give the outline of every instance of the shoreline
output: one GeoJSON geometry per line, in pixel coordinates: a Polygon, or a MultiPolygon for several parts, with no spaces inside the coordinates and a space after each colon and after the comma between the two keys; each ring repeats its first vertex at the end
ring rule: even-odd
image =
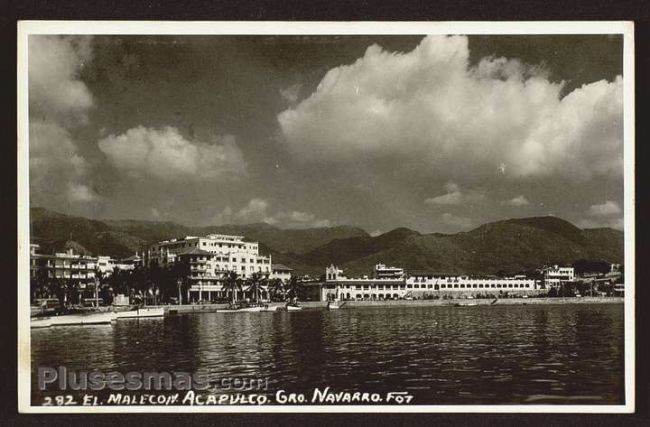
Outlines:
{"type": "MultiPolygon", "coordinates": [[[[449,307],[498,306],[545,305],[596,304],[624,304],[624,297],[585,297],[545,298],[509,298],[497,299],[495,303],[493,299],[469,299],[427,300],[397,300],[375,301],[346,301],[340,309],[414,307],[449,307]]],[[[165,315],[174,315],[198,313],[212,313],[227,308],[228,303],[215,303],[211,304],[154,305],[145,306],[150,308],[161,307],[165,310],[165,315]]],[[[304,301],[299,304],[306,310],[327,310],[327,301],[304,301]]],[[[85,311],[91,312],[124,311],[130,309],[126,307],[102,307],[98,310],[89,308],[85,311]]],[[[281,302],[268,303],[269,307],[282,307],[287,303],[281,302]]]]}
{"type": "MultiPolygon", "coordinates": [[[[494,299],[463,299],[441,300],[399,300],[377,301],[347,301],[340,309],[390,307],[406,307],[410,306],[421,307],[452,307],[475,306],[506,306],[529,305],[556,305],[579,304],[624,304],[624,297],[568,297],[566,298],[509,298],[499,299],[493,304],[494,299]]],[[[189,304],[164,306],[167,314],[208,313],[227,307],[227,304],[189,304]]],[[[299,303],[305,310],[320,309],[327,309],[327,301],[304,301],[299,303]]],[[[269,303],[269,306],[284,306],[286,303],[269,303]]]]}

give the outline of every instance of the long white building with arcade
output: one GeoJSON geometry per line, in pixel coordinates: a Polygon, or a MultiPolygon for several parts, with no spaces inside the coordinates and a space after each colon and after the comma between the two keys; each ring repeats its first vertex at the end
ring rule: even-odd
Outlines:
{"type": "Polygon", "coordinates": [[[462,295],[473,296],[500,294],[533,294],[541,289],[541,282],[524,276],[501,277],[491,276],[475,276],[456,274],[446,274],[423,271],[411,271],[407,272],[397,267],[388,267],[382,264],[377,264],[374,269],[372,277],[349,278],[344,275],[342,270],[333,265],[326,268],[325,281],[321,289],[321,300],[368,300],[401,299],[411,298],[415,299],[462,295]]]}

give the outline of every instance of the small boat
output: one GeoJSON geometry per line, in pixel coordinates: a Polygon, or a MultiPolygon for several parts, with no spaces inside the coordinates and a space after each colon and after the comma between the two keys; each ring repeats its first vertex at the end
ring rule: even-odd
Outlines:
{"type": "Polygon", "coordinates": [[[47,328],[52,326],[51,318],[49,317],[40,317],[36,318],[32,318],[31,323],[31,328],[47,328]]]}
{"type": "Polygon", "coordinates": [[[220,313],[246,312],[255,312],[270,311],[268,305],[258,304],[252,305],[232,305],[224,309],[219,309],[215,312],[220,313]]]}
{"type": "Polygon", "coordinates": [[[115,318],[115,313],[111,312],[101,312],[103,313],[81,314],[74,314],[37,318],[32,319],[31,324],[31,328],[40,328],[54,326],[90,325],[103,324],[110,324],[115,318]]]}
{"type": "Polygon", "coordinates": [[[115,314],[117,319],[134,318],[164,317],[164,307],[143,307],[141,308],[136,308],[132,310],[116,312],[115,314]]]}
{"type": "Polygon", "coordinates": [[[304,308],[297,303],[290,304],[292,303],[288,303],[285,307],[287,311],[298,311],[303,310],[301,309],[304,308]]]}
{"type": "Polygon", "coordinates": [[[329,301],[327,305],[328,310],[334,310],[342,308],[340,307],[345,303],[340,303],[339,301],[329,301]]]}

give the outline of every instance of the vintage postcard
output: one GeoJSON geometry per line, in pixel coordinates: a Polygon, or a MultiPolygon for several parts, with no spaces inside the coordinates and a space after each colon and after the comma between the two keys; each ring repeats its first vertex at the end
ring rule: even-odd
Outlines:
{"type": "Polygon", "coordinates": [[[19,411],[32,413],[141,412],[567,412],[624,413],[634,412],[634,27],[627,22],[117,22],[24,21],[18,26],[19,411]]]}

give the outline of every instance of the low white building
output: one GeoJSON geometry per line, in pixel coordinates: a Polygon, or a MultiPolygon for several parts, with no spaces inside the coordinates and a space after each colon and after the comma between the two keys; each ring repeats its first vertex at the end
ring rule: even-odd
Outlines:
{"type": "Polygon", "coordinates": [[[270,277],[272,279],[279,279],[286,283],[291,280],[292,273],[294,270],[282,264],[272,264],[272,269],[270,277]]]}
{"type": "Polygon", "coordinates": [[[441,293],[449,292],[454,293],[462,292],[467,293],[488,294],[496,292],[519,292],[534,291],[539,289],[539,283],[534,279],[530,279],[523,275],[508,277],[484,276],[474,276],[415,271],[410,273],[406,280],[407,288],[415,293],[423,293],[426,291],[437,291],[441,293]]]}
{"type": "Polygon", "coordinates": [[[444,295],[465,295],[470,296],[504,294],[525,294],[537,292],[540,288],[539,284],[536,280],[527,278],[523,276],[503,277],[481,277],[453,274],[443,274],[431,272],[415,271],[401,275],[393,274],[388,277],[360,278],[349,278],[344,275],[342,270],[332,265],[326,268],[325,281],[321,290],[321,300],[342,299],[366,300],[381,299],[426,298],[440,297],[444,295]]]}

